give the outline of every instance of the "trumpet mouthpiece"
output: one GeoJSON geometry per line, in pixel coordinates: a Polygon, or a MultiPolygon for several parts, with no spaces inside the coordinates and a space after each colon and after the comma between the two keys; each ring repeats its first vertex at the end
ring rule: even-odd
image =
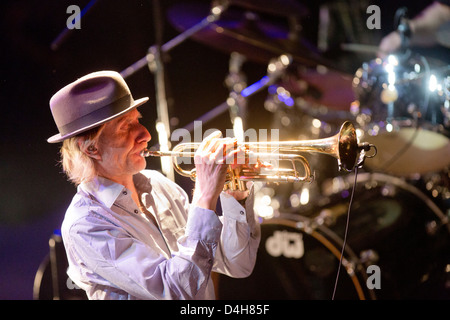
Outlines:
{"type": "Polygon", "coordinates": [[[150,152],[151,153],[148,149],[143,149],[145,150],[142,150],[140,154],[142,157],[146,157],[150,156],[150,152]]]}

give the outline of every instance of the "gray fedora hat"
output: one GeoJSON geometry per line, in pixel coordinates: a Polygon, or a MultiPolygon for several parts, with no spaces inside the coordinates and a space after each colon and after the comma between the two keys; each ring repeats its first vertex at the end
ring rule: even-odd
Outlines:
{"type": "Polygon", "coordinates": [[[87,75],[66,86],[53,95],[50,101],[50,107],[53,118],[58,129],[59,133],[47,139],[48,143],[56,143],[77,135],[93,128],[122,115],[131,110],[148,101],[148,97],[134,100],[128,86],[122,76],[118,73],[114,71],[99,71],[87,75]]]}

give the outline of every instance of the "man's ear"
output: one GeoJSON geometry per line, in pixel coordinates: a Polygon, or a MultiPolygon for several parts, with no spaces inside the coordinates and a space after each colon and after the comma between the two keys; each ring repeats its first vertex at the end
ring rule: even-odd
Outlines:
{"type": "Polygon", "coordinates": [[[96,146],[92,144],[87,145],[86,141],[84,139],[80,139],[78,140],[78,144],[79,146],[81,151],[93,159],[100,161],[101,159],[100,153],[99,152],[96,146]]]}
{"type": "Polygon", "coordinates": [[[101,157],[98,150],[95,146],[92,145],[87,148],[85,153],[90,157],[96,160],[100,161],[101,159],[101,157]]]}

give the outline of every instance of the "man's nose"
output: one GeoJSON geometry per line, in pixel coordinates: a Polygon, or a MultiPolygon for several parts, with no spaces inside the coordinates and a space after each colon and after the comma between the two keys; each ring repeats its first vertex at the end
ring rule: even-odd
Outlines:
{"type": "Polygon", "coordinates": [[[150,141],[151,140],[151,136],[149,132],[146,128],[146,127],[141,124],[139,124],[140,126],[140,131],[137,137],[136,141],[139,143],[145,142],[146,143],[150,141]]]}

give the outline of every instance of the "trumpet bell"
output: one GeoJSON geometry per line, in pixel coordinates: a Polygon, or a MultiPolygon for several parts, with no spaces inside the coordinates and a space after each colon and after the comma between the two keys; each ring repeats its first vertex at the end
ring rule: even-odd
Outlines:
{"type": "Polygon", "coordinates": [[[340,131],[337,135],[338,143],[338,158],[339,169],[347,171],[352,171],[357,164],[359,157],[360,150],[357,137],[356,131],[352,123],[346,120],[341,127],[340,131]]]}
{"type": "Polygon", "coordinates": [[[340,130],[336,135],[326,138],[314,140],[286,141],[269,142],[247,143],[246,146],[251,150],[267,149],[268,148],[279,151],[281,153],[291,154],[308,153],[318,153],[332,156],[338,160],[339,170],[352,171],[359,161],[360,153],[362,148],[360,147],[354,125],[350,122],[346,120],[341,126],[340,130]]]}

